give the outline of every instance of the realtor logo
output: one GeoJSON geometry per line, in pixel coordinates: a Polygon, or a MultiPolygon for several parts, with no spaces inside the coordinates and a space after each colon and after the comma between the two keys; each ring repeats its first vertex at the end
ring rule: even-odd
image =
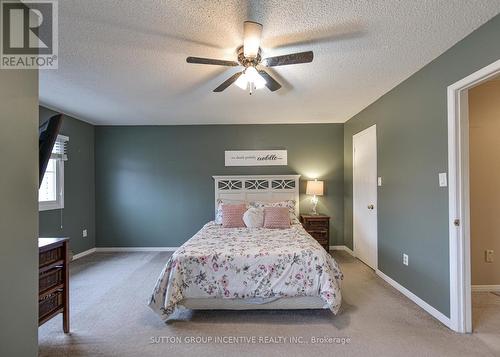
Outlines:
{"type": "Polygon", "coordinates": [[[40,1],[30,0],[19,1],[5,0],[0,0],[1,38],[0,69],[57,69],[58,65],[58,16],[57,0],[44,0],[40,1]]]}

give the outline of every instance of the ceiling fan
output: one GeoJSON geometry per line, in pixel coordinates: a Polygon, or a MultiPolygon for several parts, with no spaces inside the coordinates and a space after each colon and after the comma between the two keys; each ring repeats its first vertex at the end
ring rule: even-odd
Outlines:
{"type": "Polygon", "coordinates": [[[251,95],[256,89],[260,89],[266,86],[269,90],[273,92],[281,88],[281,84],[273,78],[263,67],[272,67],[313,62],[313,52],[311,51],[289,54],[262,59],[260,45],[262,29],[262,24],[251,21],[244,21],[244,38],[243,45],[237,49],[238,61],[233,61],[194,57],[187,57],[186,61],[189,63],[214,65],[225,66],[244,66],[244,70],[233,75],[212,91],[215,92],[221,92],[234,83],[243,90],[248,90],[251,95]]]}

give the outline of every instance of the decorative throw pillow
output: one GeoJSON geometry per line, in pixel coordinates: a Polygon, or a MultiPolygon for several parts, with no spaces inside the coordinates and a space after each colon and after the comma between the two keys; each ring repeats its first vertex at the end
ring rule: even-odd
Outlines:
{"type": "Polygon", "coordinates": [[[283,200],[285,201],[273,202],[268,202],[258,201],[252,202],[251,201],[250,206],[263,209],[267,207],[286,207],[289,211],[290,220],[292,224],[297,224],[295,223],[299,222],[295,214],[295,200],[283,200]]]}
{"type": "Polygon", "coordinates": [[[247,211],[246,204],[222,204],[222,226],[225,228],[236,228],[245,227],[245,223],[243,221],[243,214],[247,211]]]}
{"type": "Polygon", "coordinates": [[[289,211],[287,207],[265,207],[264,210],[264,228],[271,228],[276,229],[274,228],[283,229],[290,228],[290,218],[289,211]]]}
{"type": "Polygon", "coordinates": [[[217,199],[217,206],[215,219],[215,223],[218,224],[222,224],[222,219],[223,215],[222,210],[222,206],[225,204],[240,204],[245,203],[244,201],[240,200],[221,199],[217,199]]]}
{"type": "Polygon", "coordinates": [[[264,221],[264,210],[260,208],[251,207],[244,213],[243,218],[243,220],[247,228],[256,228],[263,227],[264,221]]]}

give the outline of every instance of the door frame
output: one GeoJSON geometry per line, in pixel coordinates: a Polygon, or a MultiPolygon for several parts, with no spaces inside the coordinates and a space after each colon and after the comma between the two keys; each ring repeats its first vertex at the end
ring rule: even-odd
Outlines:
{"type": "Polygon", "coordinates": [[[472,333],[471,278],[470,232],[469,164],[469,129],[468,106],[468,90],[500,74],[500,59],[447,87],[448,125],[449,211],[449,243],[450,265],[450,328],[458,332],[465,333],[472,333]]]}
{"type": "MultiPolygon", "coordinates": [[[[356,197],[355,198],[354,179],[354,171],[355,167],[354,162],[355,155],[354,138],[360,135],[369,130],[375,130],[375,158],[376,176],[378,180],[378,149],[377,132],[377,128],[376,124],[374,124],[353,135],[352,140],[352,159],[353,157],[352,174],[353,179],[352,181],[353,185],[352,189],[353,215],[353,256],[357,257],[356,247],[355,242],[356,241],[354,231],[354,220],[355,204],[354,204],[356,197]]],[[[378,186],[376,181],[375,201],[374,203],[376,210],[376,221],[375,219],[376,227],[375,256],[375,265],[374,270],[378,272],[378,186]]]]}

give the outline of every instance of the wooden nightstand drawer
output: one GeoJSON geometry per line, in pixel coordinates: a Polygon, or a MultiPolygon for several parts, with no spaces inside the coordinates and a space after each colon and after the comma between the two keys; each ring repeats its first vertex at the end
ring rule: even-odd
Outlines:
{"type": "Polygon", "coordinates": [[[64,297],[62,289],[61,290],[57,290],[50,294],[48,294],[43,297],[39,299],[39,320],[43,320],[53,312],[57,311],[64,307],[63,302],[64,297]]]}
{"type": "Polygon", "coordinates": [[[39,274],[39,292],[42,293],[55,287],[63,283],[63,267],[56,267],[39,274]]]}
{"type": "Polygon", "coordinates": [[[320,244],[322,245],[325,250],[329,251],[329,225],[330,217],[321,215],[301,215],[300,218],[305,230],[320,244]]]}
{"type": "Polygon", "coordinates": [[[308,219],[303,222],[305,222],[305,226],[304,224],[306,230],[316,230],[325,229],[325,230],[329,228],[329,221],[324,219],[319,220],[315,219],[308,219]]]}
{"type": "Polygon", "coordinates": [[[322,231],[308,231],[309,234],[326,250],[329,251],[329,242],[328,231],[324,230],[322,231]]]}
{"type": "Polygon", "coordinates": [[[312,236],[321,244],[328,242],[328,231],[326,230],[316,230],[312,231],[308,231],[308,233],[312,236]]]}
{"type": "Polygon", "coordinates": [[[61,247],[57,247],[59,248],[56,248],[40,252],[39,255],[39,267],[41,267],[49,265],[58,261],[62,260],[64,256],[63,248],[61,247]]]}

